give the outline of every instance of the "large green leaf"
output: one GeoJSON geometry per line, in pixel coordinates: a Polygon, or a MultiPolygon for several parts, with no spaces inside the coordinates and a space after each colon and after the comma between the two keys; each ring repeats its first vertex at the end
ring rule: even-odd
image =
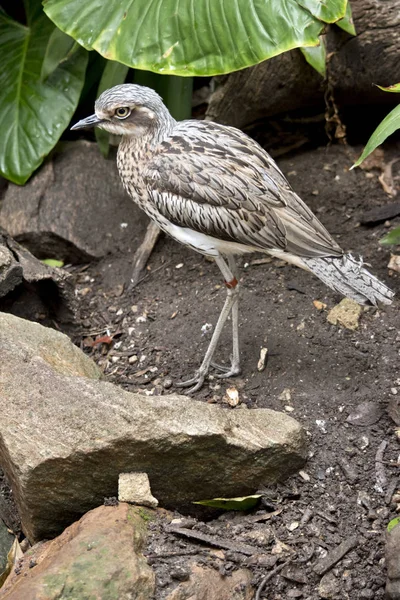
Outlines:
{"type": "Polygon", "coordinates": [[[0,174],[18,184],[24,184],[32,173],[40,164],[56,143],[69,122],[78,102],[83,83],[87,61],[87,53],[81,47],[67,60],[60,63],[45,81],[41,80],[42,65],[48,43],[54,27],[42,10],[39,0],[26,1],[27,26],[22,25],[12,19],[4,12],[0,11],[0,53],[1,57],[0,80],[0,137],[2,141],[0,148],[0,174]]]}
{"type": "Polygon", "coordinates": [[[347,0],[297,0],[300,6],[302,6],[308,10],[312,15],[318,19],[327,23],[333,23],[345,17],[346,9],[348,3],[347,0]]]}
{"type": "Polygon", "coordinates": [[[212,75],[230,72],[252,65],[296,47],[318,45],[318,37],[325,25],[320,19],[332,22],[343,17],[346,9],[346,0],[300,0],[282,0],[84,0],[44,0],[44,10],[60,29],[67,33],[88,49],[95,49],[103,56],[138,69],[184,76],[199,75],[212,75]]]}
{"type": "Polygon", "coordinates": [[[47,45],[45,55],[42,63],[41,74],[41,79],[44,80],[52,74],[62,62],[68,60],[79,47],[78,43],[72,38],[57,28],[54,28],[47,45]]]}
{"type": "Polygon", "coordinates": [[[351,3],[348,0],[347,4],[345,16],[343,18],[336,22],[336,25],[351,35],[355,36],[356,32],[352,15],[351,3]]]}
{"type": "Polygon", "coordinates": [[[300,49],[304,56],[307,62],[321,75],[325,78],[326,72],[326,49],[324,41],[323,36],[321,36],[319,46],[311,47],[305,47],[300,49]]]}
{"type": "Polygon", "coordinates": [[[400,129],[400,105],[397,105],[379,125],[369,139],[363,152],[359,158],[351,168],[353,168],[360,165],[366,157],[370,154],[392,134],[398,129],[400,129]]]}

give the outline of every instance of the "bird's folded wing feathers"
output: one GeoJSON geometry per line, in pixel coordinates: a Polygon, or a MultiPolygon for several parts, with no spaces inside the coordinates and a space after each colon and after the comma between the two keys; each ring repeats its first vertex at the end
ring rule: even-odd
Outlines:
{"type": "Polygon", "coordinates": [[[330,256],[342,255],[342,251],[311,211],[293,191],[274,161],[256,142],[238,130],[209,122],[185,121],[177,124],[171,136],[158,146],[144,172],[144,178],[153,202],[160,213],[176,225],[189,228],[222,240],[232,241],[263,250],[279,250],[305,257],[330,256]]]}

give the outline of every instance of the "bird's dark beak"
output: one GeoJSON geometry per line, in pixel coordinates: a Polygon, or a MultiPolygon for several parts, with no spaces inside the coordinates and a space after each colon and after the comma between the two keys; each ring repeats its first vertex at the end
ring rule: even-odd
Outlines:
{"type": "Polygon", "coordinates": [[[74,130],[88,128],[98,125],[104,121],[100,119],[94,114],[90,116],[77,122],[76,124],[71,127],[71,130],[74,130]]]}

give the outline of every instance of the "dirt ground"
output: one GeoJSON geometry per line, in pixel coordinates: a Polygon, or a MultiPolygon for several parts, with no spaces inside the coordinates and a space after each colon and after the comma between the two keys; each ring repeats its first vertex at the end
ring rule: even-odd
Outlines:
{"type": "MultiPolygon", "coordinates": [[[[309,459],[302,473],[264,493],[264,505],[250,515],[229,513],[206,523],[186,522],[188,529],[259,546],[259,554],[250,557],[229,548],[211,552],[204,545],[167,532],[164,520],[151,523],[152,532],[148,552],[157,574],[157,600],[162,600],[185,575],[189,563],[195,559],[227,574],[242,565],[252,567],[254,586],[259,586],[266,575],[272,574],[258,597],[272,600],[334,598],[342,599],[383,598],[385,585],[384,544],[386,525],[397,513],[392,498],[397,489],[399,442],[395,424],[387,413],[388,404],[400,391],[398,298],[391,307],[363,310],[358,330],[352,331],[327,323],[327,312],[341,299],[311,275],[274,259],[262,264],[253,264],[264,255],[249,255],[239,259],[241,291],[240,308],[241,376],[227,381],[211,378],[192,400],[222,403],[229,410],[267,408],[286,411],[303,424],[309,435],[309,459]],[[320,560],[342,543],[349,546],[340,561],[325,575],[320,560]],[[241,403],[234,409],[226,403],[226,389],[236,387],[241,403]],[[268,348],[268,364],[263,372],[256,370],[261,348],[268,348]],[[315,299],[327,305],[323,311],[314,306],[315,299]],[[278,568],[290,558],[291,562],[282,571],[278,568]]],[[[226,294],[217,266],[162,235],[152,255],[145,277],[131,294],[125,291],[132,266],[130,257],[111,256],[97,264],[69,267],[76,281],[81,314],[74,329],[68,331],[75,342],[102,366],[109,379],[131,391],[141,390],[147,394],[166,394],[177,391],[173,383],[192,375],[200,363],[209,340],[208,324],[215,324],[226,294]],[[113,338],[106,343],[98,343],[101,336],[113,338]]],[[[367,227],[359,224],[367,210],[391,202],[378,179],[380,169],[348,171],[359,150],[334,146],[296,154],[277,161],[291,183],[341,245],[371,264],[371,270],[399,293],[399,274],[387,270],[391,250],[377,243],[389,226],[384,221],[367,227]]],[[[226,328],[217,353],[218,362],[228,362],[231,349],[230,328],[226,328]]],[[[397,155],[394,146],[385,152],[385,165],[397,155]]],[[[400,218],[391,220],[390,227],[400,224],[400,218]]]]}

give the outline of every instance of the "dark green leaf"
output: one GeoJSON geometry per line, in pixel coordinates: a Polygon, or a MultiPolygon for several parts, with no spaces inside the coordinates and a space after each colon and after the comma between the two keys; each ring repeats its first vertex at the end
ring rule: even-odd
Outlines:
{"type": "Polygon", "coordinates": [[[350,0],[349,2],[348,0],[346,8],[346,12],[344,18],[336,22],[336,25],[351,35],[355,36],[356,32],[352,16],[352,12],[350,0]]]}
{"type": "Polygon", "coordinates": [[[78,50],[79,46],[75,40],[57,28],[55,28],[50,36],[47,46],[46,51],[42,65],[41,74],[42,81],[51,75],[61,63],[69,59],[76,50],[78,50]]]}
{"type": "Polygon", "coordinates": [[[375,150],[375,148],[381,144],[395,131],[400,128],[400,105],[392,110],[376,129],[368,141],[366,146],[363,152],[359,158],[351,168],[359,166],[366,157],[375,150]]]}
{"type": "MultiPolygon", "coordinates": [[[[116,85],[124,83],[129,69],[129,67],[118,62],[114,61],[107,61],[99,85],[97,95],[98,96],[104,91],[116,85]]],[[[104,157],[107,157],[109,152],[109,133],[97,127],[95,129],[95,136],[100,150],[104,157]]]]}
{"type": "Polygon", "coordinates": [[[385,87],[377,85],[377,87],[384,91],[388,92],[399,93],[400,93],[400,83],[398,83],[387,87],[385,87]]]}
{"type": "Polygon", "coordinates": [[[327,23],[333,23],[345,17],[346,12],[347,0],[297,0],[299,5],[305,8],[316,18],[327,23]]]}
{"type": "Polygon", "coordinates": [[[196,504],[217,508],[228,510],[237,510],[244,511],[249,510],[255,507],[259,502],[261,495],[251,495],[251,496],[232,498],[217,498],[213,499],[194,502],[196,504]]]}
{"type": "Polygon", "coordinates": [[[2,57],[0,73],[0,137],[2,141],[0,148],[0,174],[18,184],[23,184],[40,164],[56,143],[68,124],[77,105],[83,84],[88,54],[81,48],[58,67],[44,83],[40,78],[42,65],[49,39],[55,27],[38,7],[40,2],[31,0],[28,4],[28,26],[21,25],[2,12],[0,14],[0,53],[2,57]]]}
{"type": "Polygon", "coordinates": [[[307,62],[321,75],[325,78],[326,72],[326,49],[324,41],[321,35],[320,40],[320,46],[300,48],[307,62]]]}
{"type": "Polygon", "coordinates": [[[400,227],[396,227],[398,228],[393,229],[382,238],[381,237],[380,243],[384,245],[400,245],[400,227]]]}
{"type": "Polygon", "coordinates": [[[70,35],[86,48],[94,49],[107,58],[118,61],[135,68],[161,73],[185,76],[222,74],[252,65],[296,47],[317,45],[319,35],[325,25],[313,13],[330,22],[341,18],[345,15],[346,0],[331,0],[321,8],[318,0],[304,0],[305,8],[296,0],[248,0],[244,2],[212,0],[151,0],[84,0],[44,0],[44,10],[59,28],[70,35]]]}
{"type": "Polygon", "coordinates": [[[389,522],[387,526],[387,531],[390,533],[391,530],[400,523],[400,516],[398,517],[396,517],[389,522]]]}

